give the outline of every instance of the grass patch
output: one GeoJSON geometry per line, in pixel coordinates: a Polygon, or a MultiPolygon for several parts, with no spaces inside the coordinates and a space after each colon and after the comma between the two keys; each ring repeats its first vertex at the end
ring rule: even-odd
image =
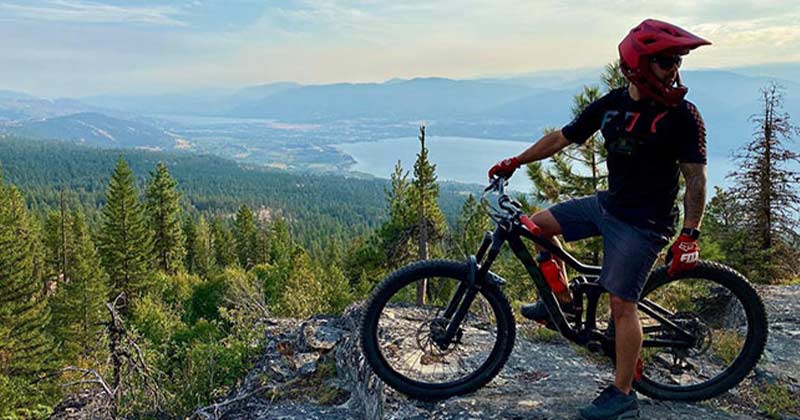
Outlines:
{"type": "Polygon", "coordinates": [[[754,396],[760,410],[764,412],[769,417],[773,419],[781,419],[787,414],[795,416],[800,414],[800,401],[798,401],[798,396],[791,393],[786,385],[778,384],[767,384],[756,389],[754,396]]]}
{"type": "Polygon", "coordinates": [[[712,352],[726,364],[730,364],[737,357],[741,350],[744,342],[744,337],[742,337],[734,331],[720,330],[714,330],[712,338],[712,352]]]}
{"type": "Polygon", "coordinates": [[[562,341],[561,335],[556,331],[554,331],[543,326],[530,324],[520,329],[523,337],[533,342],[548,343],[552,343],[562,341]]]}

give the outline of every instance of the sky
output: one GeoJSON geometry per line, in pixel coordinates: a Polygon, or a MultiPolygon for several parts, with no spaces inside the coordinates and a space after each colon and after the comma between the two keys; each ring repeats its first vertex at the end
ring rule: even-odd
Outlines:
{"type": "Polygon", "coordinates": [[[281,81],[292,81],[308,84],[343,82],[379,82],[395,78],[430,77],[469,78],[530,73],[547,70],[599,67],[616,58],[616,46],[628,30],[647,17],[670,21],[712,41],[714,45],[697,50],[684,61],[684,68],[725,68],[775,62],[800,62],[800,0],[672,0],[668,1],[570,0],[552,1],[528,0],[219,0],[166,1],[0,0],[0,88],[48,97],[111,94],[141,95],[216,88],[225,89],[281,81]]]}

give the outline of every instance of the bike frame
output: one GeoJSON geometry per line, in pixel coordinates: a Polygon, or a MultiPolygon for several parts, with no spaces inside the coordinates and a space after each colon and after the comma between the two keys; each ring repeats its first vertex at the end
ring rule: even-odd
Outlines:
{"type": "MultiPolygon", "coordinates": [[[[496,222],[497,226],[494,232],[487,232],[477,254],[468,258],[469,272],[468,282],[460,284],[445,310],[443,317],[449,320],[445,335],[436,341],[443,345],[449,345],[456,336],[460,326],[481,286],[489,282],[501,285],[506,282],[495,275],[487,276],[503,245],[507,242],[514,254],[524,265],[550,315],[555,328],[566,338],[580,345],[586,346],[596,343],[604,346],[613,345],[614,337],[609,337],[596,329],[597,305],[602,294],[607,292],[598,282],[584,279],[572,285],[574,299],[582,304],[584,295],[587,299],[585,319],[581,320],[583,313],[578,316],[575,325],[571,326],[559,305],[556,298],[538,266],[522,239],[527,239],[547,250],[578,272],[590,278],[598,279],[602,267],[583,264],[564,250],[541,236],[533,233],[520,223],[517,217],[496,222]]],[[[645,339],[642,347],[666,347],[687,348],[694,345],[696,337],[670,320],[671,312],[648,299],[643,299],[637,304],[640,310],[661,323],[662,328],[667,327],[677,334],[678,340],[660,339],[645,339]]],[[[655,332],[660,327],[649,327],[646,332],[655,332]]]]}

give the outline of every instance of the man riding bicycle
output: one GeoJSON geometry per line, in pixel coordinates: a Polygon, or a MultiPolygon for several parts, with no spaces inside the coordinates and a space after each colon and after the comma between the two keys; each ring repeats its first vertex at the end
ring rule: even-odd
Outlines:
{"type": "MultiPolygon", "coordinates": [[[[672,24],[649,19],[632,29],[619,45],[620,69],[629,82],[627,87],[614,90],[587,106],[575,119],[560,130],[547,134],[519,155],[499,162],[490,169],[489,176],[511,176],[521,165],[547,158],[572,143],[581,144],[600,129],[608,155],[608,191],[599,191],[594,195],[562,202],[531,216],[531,220],[541,228],[543,236],[560,245],[554,235],[560,235],[568,242],[599,235],[603,237],[603,265],[599,281],[610,293],[610,305],[615,328],[616,364],[615,380],[580,414],[587,420],[638,417],[638,402],[632,384],[640,354],[643,333],[637,312],[637,303],[649,271],[659,252],[674,234],[679,212],[675,203],[678,191],[679,171],[686,181],[683,228],[668,253],[669,275],[694,267],[700,254],[697,241],[704,208],[706,183],[706,152],[704,123],[695,105],[683,99],[688,90],[681,82],[678,72],[683,56],[693,49],[711,43],[672,24]]],[[[521,309],[522,316],[541,322],[549,321],[547,309],[541,300],[535,304],[524,305],[521,309]]],[[[566,289],[557,295],[566,314],[572,312],[570,289],[566,289]]],[[[561,262],[560,282],[567,284],[561,262]]]]}

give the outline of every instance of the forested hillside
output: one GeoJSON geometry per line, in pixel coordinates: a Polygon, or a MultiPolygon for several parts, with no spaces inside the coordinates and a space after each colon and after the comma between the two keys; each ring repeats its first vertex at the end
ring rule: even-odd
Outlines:
{"type": "MultiPolygon", "coordinates": [[[[319,250],[331,239],[342,243],[375,227],[387,218],[384,196],[389,183],[385,180],[351,178],[339,175],[333,176],[293,173],[254,166],[243,166],[235,162],[208,155],[165,153],[140,150],[112,150],[87,147],[60,142],[13,138],[0,139],[0,166],[6,180],[20,188],[35,213],[59,206],[60,189],[65,189],[83,209],[90,221],[97,222],[98,210],[105,201],[105,189],[117,158],[124,154],[140,185],[159,161],[164,162],[180,186],[182,194],[181,204],[191,214],[205,213],[231,218],[242,204],[247,204],[263,218],[279,215],[290,221],[291,228],[301,243],[319,250]]],[[[445,184],[439,202],[450,224],[454,224],[464,197],[462,190],[477,189],[455,184],[445,184]]]]}
{"type": "Polygon", "coordinates": [[[110,418],[159,416],[182,417],[230,389],[251,366],[262,345],[263,322],[270,316],[306,316],[316,313],[337,313],[355,299],[361,299],[392,268],[413,258],[417,234],[407,229],[419,208],[437,215],[430,239],[430,256],[443,256],[454,248],[440,203],[449,203],[454,220],[464,197],[454,192],[441,193],[435,175],[435,166],[423,159],[417,163],[413,177],[397,171],[391,182],[271,171],[210,157],[134,151],[103,150],[60,143],[7,138],[0,140],[0,159],[4,174],[0,179],[0,363],[0,418],[42,418],[66,395],[82,395],[98,386],[105,390],[104,411],[110,418]]]}

